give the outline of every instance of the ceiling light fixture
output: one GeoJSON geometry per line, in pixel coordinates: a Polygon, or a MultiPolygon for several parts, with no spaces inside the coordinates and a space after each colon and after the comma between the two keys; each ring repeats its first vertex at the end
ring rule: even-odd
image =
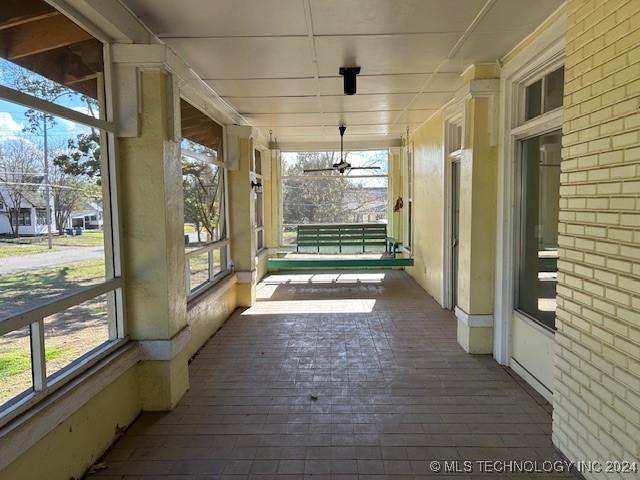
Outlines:
{"type": "Polygon", "coordinates": [[[354,95],[356,92],[356,76],[361,72],[361,67],[357,66],[358,67],[340,67],[339,72],[344,78],[344,95],[354,95]]]}

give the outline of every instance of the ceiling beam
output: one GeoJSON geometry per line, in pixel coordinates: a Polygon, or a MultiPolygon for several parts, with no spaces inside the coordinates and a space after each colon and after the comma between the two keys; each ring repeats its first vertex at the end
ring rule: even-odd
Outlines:
{"type": "Polygon", "coordinates": [[[2,9],[0,11],[0,30],[11,28],[27,23],[60,14],[55,9],[41,0],[4,0],[2,9]]]}
{"type": "Polygon", "coordinates": [[[3,37],[0,43],[0,51],[3,57],[12,61],[40,53],[71,45],[80,42],[91,39],[91,35],[62,15],[56,15],[20,25],[3,31],[3,37]]]}

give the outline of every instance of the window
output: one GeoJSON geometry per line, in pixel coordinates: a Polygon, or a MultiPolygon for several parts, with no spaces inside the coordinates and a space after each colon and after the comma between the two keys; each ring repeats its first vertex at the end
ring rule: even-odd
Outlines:
{"type": "Polygon", "coordinates": [[[41,0],[21,4],[20,12],[11,12],[16,6],[6,5],[8,17],[20,15],[21,21],[2,30],[7,48],[0,51],[0,113],[5,131],[0,138],[0,200],[7,208],[0,213],[0,258],[19,258],[20,267],[0,276],[0,424],[5,423],[72,379],[89,364],[120,345],[124,336],[119,250],[113,244],[112,225],[116,221],[114,179],[116,175],[114,158],[108,140],[113,138],[114,125],[105,114],[103,44],[41,0]],[[67,235],[66,228],[74,212],[86,210],[86,204],[103,203],[105,216],[104,230],[80,237],[67,235]],[[20,237],[24,232],[18,227],[47,224],[51,220],[51,251],[46,243],[24,245],[20,237]],[[28,20],[30,16],[47,19],[52,28],[41,28],[29,42],[16,41],[25,37],[33,26],[28,20]],[[40,266],[41,255],[56,257],[57,263],[40,266]],[[67,246],[73,246],[76,254],[68,258],[58,255],[67,246]],[[66,42],[63,46],[58,42],[62,31],[66,42]]]}
{"type": "Polygon", "coordinates": [[[403,238],[404,247],[411,251],[412,245],[413,227],[412,223],[413,219],[413,172],[414,168],[413,159],[413,144],[407,146],[406,150],[406,161],[403,166],[403,170],[404,212],[404,240],[403,238]]]}
{"type": "MultiPolygon", "coordinates": [[[[31,219],[31,208],[21,208],[17,210],[15,209],[11,209],[12,216],[15,216],[18,226],[32,226],[31,219]]],[[[18,229],[15,230],[18,232],[18,229]]]]}
{"type": "Polygon", "coordinates": [[[282,245],[294,244],[296,237],[296,226],[300,224],[373,223],[386,223],[388,203],[388,150],[383,150],[345,152],[345,160],[358,169],[349,170],[342,174],[335,170],[330,170],[304,173],[304,169],[314,169],[329,168],[340,161],[340,152],[283,152],[281,156],[282,186],[282,245]]]}
{"type": "Polygon", "coordinates": [[[516,309],[550,329],[555,329],[556,299],[556,292],[558,265],[558,236],[561,145],[561,131],[533,137],[520,142],[521,152],[520,170],[519,241],[519,250],[516,257],[519,261],[516,295],[516,309]]]}
{"type": "Polygon", "coordinates": [[[226,170],[222,158],[222,127],[185,101],[181,99],[182,136],[181,151],[184,203],[184,232],[186,257],[185,266],[185,279],[189,295],[193,296],[219,280],[228,270],[228,237],[226,205],[226,170]]]}
{"type": "Polygon", "coordinates": [[[562,106],[563,102],[564,82],[564,67],[560,67],[525,87],[525,109],[524,116],[525,120],[529,120],[539,116],[544,113],[551,111],[562,106]]]}
{"type": "Polygon", "coordinates": [[[257,252],[261,252],[264,248],[264,217],[263,194],[263,189],[262,162],[260,150],[255,149],[254,154],[254,163],[253,170],[255,178],[255,184],[259,185],[254,188],[254,200],[255,222],[256,248],[257,252]]]}
{"type": "Polygon", "coordinates": [[[41,226],[43,225],[47,225],[47,212],[46,208],[37,208],[36,211],[36,221],[37,225],[41,226]]]}

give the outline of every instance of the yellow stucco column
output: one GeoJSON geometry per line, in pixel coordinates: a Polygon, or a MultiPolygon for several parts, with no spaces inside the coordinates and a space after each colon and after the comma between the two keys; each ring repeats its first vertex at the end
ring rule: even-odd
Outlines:
{"type": "Polygon", "coordinates": [[[460,164],[460,198],[458,280],[457,303],[455,311],[458,321],[457,338],[460,345],[469,353],[488,354],[493,353],[493,302],[494,296],[496,212],[497,164],[498,155],[496,121],[498,84],[496,68],[492,65],[472,66],[463,75],[466,81],[467,95],[465,102],[465,135],[462,158],[460,164]]]}
{"type": "Polygon", "coordinates": [[[119,148],[122,230],[127,318],[126,330],[131,339],[140,341],[145,356],[138,368],[142,408],[146,410],[161,410],[173,408],[188,388],[187,360],[177,347],[188,337],[186,314],[186,293],[184,269],[183,210],[182,176],[179,155],[179,136],[174,123],[177,98],[174,90],[171,76],[161,69],[140,72],[140,98],[141,112],[138,119],[138,135],[119,139],[119,148]]]}
{"type": "Polygon", "coordinates": [[[230,169],[228,183],[229,195],[230,234],[231,244],[230,243],[231,256],[237,276],[237,297],[239,306],[250,307],[255,303],[256,295],[257,266],[256,261],[256,240],[254,228],[255,221],[254,200],[254,194],[251,184],[251,175],[253,151],[252,128],[243,126],[233,126],[227,128],[228,142],[238,142],[231,149],[235,158],[233,160],[234,168],[230,169]]]}

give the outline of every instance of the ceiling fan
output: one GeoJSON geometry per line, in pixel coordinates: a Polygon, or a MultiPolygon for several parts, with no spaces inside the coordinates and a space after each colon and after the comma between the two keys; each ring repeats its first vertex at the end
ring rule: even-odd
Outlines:
{"type": "Polygon", "coordinates": [[[344,157],[343,144],[343,138],[347,127],[344,125],[340,125],[339,127],[341,147],[340,154],[340,161],[327,168],[307,169],[302,170],[304,173],[308,173],[324,171],[338,171],[341,175],[352,170],[376,170],[381,168],[377,166],[361,167],[352,167],[351,164],[346,161],[344,157]]]}

